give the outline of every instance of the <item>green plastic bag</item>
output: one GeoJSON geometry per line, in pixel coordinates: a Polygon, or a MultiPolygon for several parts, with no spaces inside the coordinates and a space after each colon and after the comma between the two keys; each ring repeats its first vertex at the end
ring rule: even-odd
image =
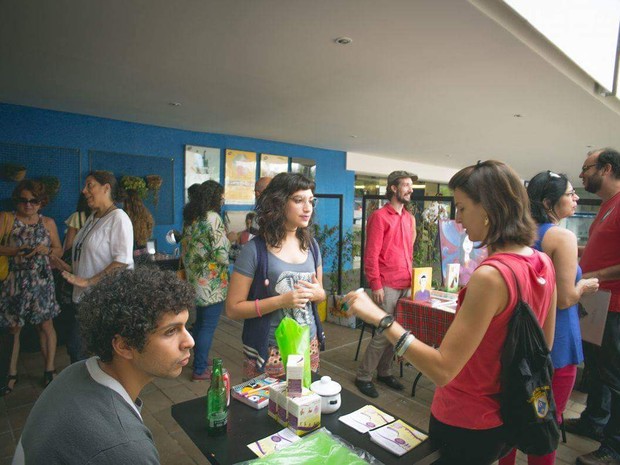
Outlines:
{"type": "Polygon", "coordinates": [[[283,365],[285,369],[289,355],[304,355],[304,371],[303,386],[310,389],[311,379],[310,344],[310,330],[309,326],[302,326],[293,319],[289,317],[285,317],[280,323],[275,332],[275,337],[282,360],[283,365]]]}

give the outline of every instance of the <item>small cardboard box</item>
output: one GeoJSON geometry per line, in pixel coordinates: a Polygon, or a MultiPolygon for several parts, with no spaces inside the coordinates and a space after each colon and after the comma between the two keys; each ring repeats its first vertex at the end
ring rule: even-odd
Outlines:
{"type": "Polygon", "coordinates": [[[303,387],[302,397],[288,398],[288,426],[296,435],[301,436],[320,427],[321,413],[321,396],[303,387]]]}
{"type": "Polygon", "coordinates": [[[302,391],[304,372],[304,355],[292,354],[288,356],[286,368],[286,373],[288,388],[288,397],[299,397],[302,395],[302,391]]]}
{"type": "Polygon", "coordinates": [[[287,395],[287,382],[280,382],[269,387],[269,394],[268,415],[274,419],[283,426],[288,426],[287,409],[288,400],[287,395]]]}

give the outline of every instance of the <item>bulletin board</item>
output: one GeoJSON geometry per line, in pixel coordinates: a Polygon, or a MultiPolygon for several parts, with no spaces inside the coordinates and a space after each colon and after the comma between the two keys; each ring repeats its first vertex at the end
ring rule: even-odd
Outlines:
{"type": "Polygon", "coordinates": [[[104,170],[113,172],[119,181],[122,176],[133,176],[144,177],[148,175],[160,175],[163,181],[159,193],[159,200],[155,206],[150,195],[144,203],[153,216],[157,226],[174,224],[174,159],[161,157],[129,154],[89,150],[89,171],[104,170]]]}
{"type": "MultiPolygon", "coordinates": [[[[25,145],[5,143],[0,143],[0,166],[6,163],[22,165],[26,168],[26,179],[37,179],[43,176],[56,176],[60,182],[60,188],[59,192],[50,203],[40,211],[44,215],[53,218],[61,235],[64,230],[64,222],[75,210],[81,187],[80,174],[81,170],[79,149],[67,148],[25,145]]],[[[0,177],[0,211],[13,211],[14,207],[11,196],[17,182],[0,177]]]]}

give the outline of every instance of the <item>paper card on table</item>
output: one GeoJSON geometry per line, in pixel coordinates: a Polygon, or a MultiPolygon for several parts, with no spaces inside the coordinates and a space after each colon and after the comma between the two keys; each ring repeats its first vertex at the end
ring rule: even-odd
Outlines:
{"type": "Polygon", "coordinates": [[[377,444],[400,457],[414,448],[429,437],[400,420],[395,421],[395,422],[369,432],[371,441],[377,444]]]}
{"type": "Polygon", "coordinates": [[[393,421],[395,418],[371,405],[367,405],[349,414],[338,417],[340,421],[350,426],[361,433],[365,433],[372,429],[377,428],[393,421]]]}
{"type": "Polygon", "coordinates": [[[580,317],[581,336],[583,340],[599,346],[601,345],[606,322],[609,304],[611,296],[611,292],[606,290],[599,290],[596,293],[582,296],[580,301],[587,315],[580,317]]]}
{"type": "Polygon", "coordinates": [[[274,434],[255,442],[248,444],[247,447],[255,453],[259,457],[263,457],[288,446],[301,439],[301,438],[288,428],[286,428],[274,434]]]}
{"type": "Polygon", "coordinates": [[[446,289],[450,292],[454,292],[458,291],[459,282],[460,264],[458,263],[451,263],[447,265],[447,281],[445,284],[446,289]]]}

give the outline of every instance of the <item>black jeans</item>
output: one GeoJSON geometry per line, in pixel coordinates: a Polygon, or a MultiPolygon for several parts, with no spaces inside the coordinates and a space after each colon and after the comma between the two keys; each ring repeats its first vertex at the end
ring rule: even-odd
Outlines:
{"type": "Polygon", "coordinates": [[[448,425],[441,422],[431,415],[429,426],[429,437],[433,445],[440,449],[441,459],[434,465],[490,465],[511,450],[506,444],[503,426],[485,430],[471,430],[448,425]]]}
{"type": "Polygon", "coordinates": [[[601,348],[595,348],[587,361],[590,379],[588,390],[588,397],[586,409],[581,417],[593,425],[604,426],[603,430],[604,438],[602,444],[612,449],[620,456],[620,312],[610,312],[607,317],[601,348]],[[606,424],[601,424],[601,420],[608,411],[609,415],[606,424]]]}
{"type": "Polygon", "coordinates": [[[63,312],[66,312],[66,347],[71,363],[74,363],[87,358],[83,346],[79,323],[77,319],[77,304],[71,303],[63,306],[63,312]]]}

